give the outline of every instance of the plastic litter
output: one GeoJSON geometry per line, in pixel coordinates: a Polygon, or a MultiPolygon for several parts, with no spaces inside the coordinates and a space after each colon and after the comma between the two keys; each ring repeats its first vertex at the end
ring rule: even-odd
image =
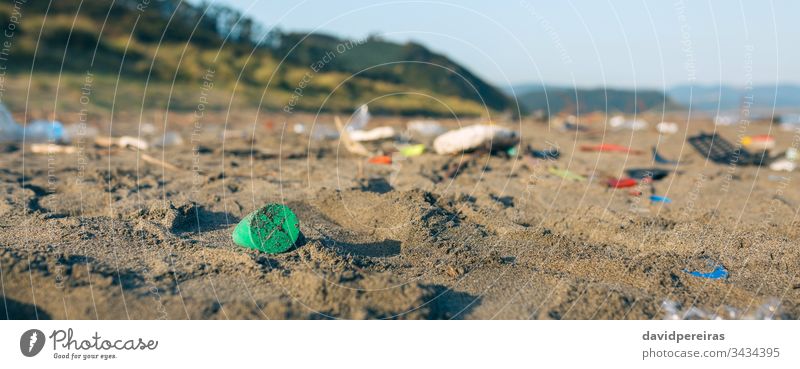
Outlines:
{"type": "Polygon", "coordinates": [[[295,123],[292,127],[293,132],[297,134],[308,134],[312,140],[316,141],[329,140],[334,140],[339,138],[339,131],[332,126],[328,124],[323,124],[319,123],[315,124],[309,129],[307,124],[301,123],[295,123]]]}
{"type": "Polygon", "coordinates": [[[549,159],[547,160],[558,159],[560,156],[560,152],[556,149],[550,149],[548,150],[530,150],[531,155],[536,158],[543,159],[549,159]]]}
{"type": "Polygon", "coordinates": [[[382,155],[378,156],[375,156],[368,159],[368,162],[374,164],[378,164],[387,165],[392,164],[392,160],[390,156],[382,155]]]}
{"type": "Polygon", "coordinates": [[[347,130],[352,132],[353,131],[363,130],[367,125],[369,121],[370,116],[367,105],[365,104],[359,107],[354,113],[346,127],[347,130]]]}
{"type": "Polygon", "coordinates": [[[0,103],[0,142],[15,142],[20,141],[22,137],[23,129],[20,125],[16,123],[10,113],[2,103],[0,103]]]}
{"type": "Polygon", "coordinates": [[[235,228],[232,234],[233,241],[240,246],[272,254],[283,252],[291,248],[298,239],[300,232],[298,219],[291,209],[284,205],[271,203],[247,215],[235,228]]]}
{"type": "Polygon", "coordinates": [[[519,141],[518,133],[514,131],[501,127],[493,125],[479,125],[470,126],[445,133],[436,138],[433,143],[434,149],[438,154],[454,154],[472,150],[482,147],[486,147],[493,151],[498,150],[504,150],[517,144],[519,141]]]}
{"type": "Polygon", "coordinates": [[[614,116],[609,120],[609,124],[612,128],[617,129],[641,130],[647,128],[649,123],[647,121],[640,119],[627,120],[621,116],[614,116]]]}
{"type": "Polygon", "coordinates": [[[668,122],[661,122],[656,125],[656,130],[661,134],[665,135],[669,135],[677,133],[679,129],[678,125],[676,123],[668,122]]]}
{"type": "Polygon", "coordinates": [[[687,269],[683,269],[684,272],[696,277],[712,279],[727,279],[729,275],[728,271],[721,264],[717,263],[707,260],[708,266],[714,268],[711,272],[691,271],[687,269]]]}
{"type": "Polygon", "coordinates": [[[548,172],[564,179],[576,181],[585,181],[586,179],[584,176],[577,174],[565,169],[560,169],[553,167],[548,168],[548,172]]]}
{"type": "Polygon", "coordinates": [[[631,169],[627,169],[626,172],[629,176],[635,179],[642,180],[660,180],[666,177],[670,173],[669,171],[657,168],[633,168],[631,169]]]}
{"type": "Polygon", "coordinates": [[[424,144],[415,144],[417,145],[413,145],[405,146],[399,149],[399,151],[403,156],[408,157],[413,157],[422,155],[425,151],[426,147],[424,144]]]}
{"type": "Polygon", "coordinates": [[[64,135],[64,128],[62,123],[58,121],[34,120],[24,127],[24,142],[53,142],[60,141],[64,135]]]}
{"type": "Polygon", "coordinates": [[[634,179],[630,178],[626,178],[618,179],[612,178],[607,181],[608,186],[614,188],[625,188],[632,187],[637,185],[637,181],[634,179]]]}
{"type": "Polygon", "coordinates": [[[423,137],[435,137],[441,135],[447,131],[438,121],[430,120],[415,120],[408,123],[407,128],[409,134],[416,135],[423,137]]]}
{"type": "Polygon", "coordinates": [[[795,170],[797,166],[796,162],[786,159],[780,159],[773,162],[769,165],[769,168],[774,171],[783,171],[790,172],[795,170]]]}
{"type": "Polygon", "coordinates": [[[149,148],[149,144],[143,140],[135,137],[128,136],[124,136],[117,138],[105,137],[99,136],[95,138],[95,144],[106,147],[116,146],[124,148],[134,148],[140,150],[146,150],[149,148]]]}
{"type": "Polygon", "coordinates": [[[179,146],[183,144],[184,140],[178,132],[172,131],[168,131],[161,137],[153,140],[152,145],[155,147],[164,147],[179,146]]]}
{"type": "Polygon", "coordinates": [[[79,142],[82,140],[93,141],[98,134],[98,129],[92,126],[88,126],[84,123],[82,124],[72,124],[64,126],[64,134],[61,140],[65,143],[74,143],[79,142]]]}
{"type": "Polygon", "coordinates": [[[349,136],[352,141],[359,142],[363,142],[374,141],[392,138],[396,136],[395,130],[391,127],[379,127],[369,130],[352,130],[348,132],[349,136]]]}
{"type": "Polygon", "coordinates": [[[671,203],[672,201],[671,199],[665,196],[653,195],[652,196],[651,194],[650,199],[652,202],[665,203],[671,203]]]}
{"type": "Polygon", "coordinates": [[[769,135],[756,135],[752,136],[746,136],[742,137],[741,141],[742,145],[750,149],[758,151],[772,150],[775,146],[775,138],[769,135]]]}
{"type": "Polygon", "coordinates": [[[619,152],[633,154],[641,154],[641,151],[637,150],[627,147],[619,145],[613,144],[601,144],[597,145],[585,145],[581,146],[581,150],[584,151],[612,152],[619,152]]]}
{"type": "Polygon", "coordinates": [[[653,147],[652,151],[653,155],[653,158],[656,163],[662,164],[666,164],[675,165],[680,163],[677,161],[667,159],[660,155],[657,151],[656,147],[653,147]]]}
{"type": "Polygon", "coordinates": [[[726,165],[761,165],[765,160],[765,155],[754,155],[744,149],[736,147],[726,140],[715,134],[710,135],[702,133],[698,135],[688,138],[689,143],[702,155],[708,159],[716,163],[726,165]]]}

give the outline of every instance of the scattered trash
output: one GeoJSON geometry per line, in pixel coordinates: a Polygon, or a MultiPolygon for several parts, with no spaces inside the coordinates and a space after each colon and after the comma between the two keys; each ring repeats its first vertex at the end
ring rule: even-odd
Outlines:
{"type": "Polygon", "coordinates": [[[349,132],[363,130],[367,125],[371,116],[368,111],[368,106],[365,104],[359,107],[354,113],[351,118],[346,127],[349,132]]]}
{"type": "Polygon", "coordinates": [[[739,120],[737,116],[731,115],[717,115],[714,120],[715,125],[728,126],[732,125],[739,122],[739,120]]]}
{"type": "Polygon", "coordinates": [[[724,305],[718,308],[719,313],[710,312],[694,306],[684,310],[679,302],[671,300],[663,300],[661,307],[664,312],[663,319],[676,320],[687,319],[732,320],[736,319],[747,320],[771,320],[776,318],[782,318],[781,303],[779,299],[773,297],[767,299],[754,311],[746,312],[731,306],[724,305]]]}
{"type": "Polygon", "coordinates": [[[0,103],[0,142],[15,142],[36,143],[59,142],[63,139],[64,133],[64,128],[61,122],[57,121],[35,120],[29,123],[24,127],[15,122],[13,117],[3,104],[0,103]]]}
{"type": "Polygon", "coordinates": [[[293,132],[297,134],[308,134],[313,141],[333,140],[338,139],[340,135],[338,130],[328,124],[319,123],[312,125],[310,129],[308,129],[306,124],[302,123],[295,123],[292,127],[293,132]]]}
{"type": "Polygon", "coordinates": [[[77,152],[77,148],[72,146],[68,146],[58,145],[47,143],[35,143],[37,144],[32,144],[30,148],[32,153],[39,154],[73,154],[77,152]]]}
{"type": "Polygon", "coordinates": [[[441,135],[447,131],[438,121],[430,120],[415,120],[408,123],[407,128],[409,134],[416,135],[423,137],[435,137],[441,135]]]}
{"type": "Polygon", "coordinates": [[[669,135],[677,133],[679,129],[678,124],[670,122],[661,122],[656,125],[656,130],[661,134],[665,135],[669,135]]]}
{"type": "Polygon", "coordinates": [[[155,134],[156,130],[154,124],[150,123],[142,123],[139,128],[141,134],[150,136],[151,135],[155,134]]]}
{"type": "Polygon", "coordinates": [[[518,155],[519,151],[519,146],[512,146],[506,150],[506,152],[510,157],[514,157],[518,155]]]}
{"type": "Polygon", "coordinates": [[[586,179],[584,176],[577,174],[565,169],[558,169],[554,167],[548,168],[548,172],[564,179],[576,181],[585,181],[586,179]]]}
{"type": "Polygon", "coordinates": [[[800,156],[800,152],[797,148],[793,147],[789,147],[791,148],[788,148],[785,154],[786,159],[793,161],[797,161],[800,156]]]}
{"type": "Polygon", "coordinates": [[[414,145],[405,146],[399,149],[399,152],[405,157],[413,157],[422,155],[425,151],[426,147],[423,143],[414,145]]]}
{"type": "Polygon", "coordinates": [[[750,149],[758,151],[772,150],[775,146],[775,138],[769,135],[756,135],[754,136],[744,136],[741,140],[742,145],[750,149]]]}
{"type": "Polygon", "coordinates": [[[657,151],[657,147],[653,147],[652,151],[653,155],[653,158],[656,163],[662,164],[666,164],[675,165],[680,163],[677,161],[669,160],[660,155],[657,151]]]}
{"type": "Polygon", "coordinates": [[[387,165],[392,164],[392,160],[390,156],[382,155],[378,156],[375,156],[368,159],[368,162],[374,164],[378,164],[387,165]]]}
{"type": "Polygon", "coordinates": [[[98,129],[94,127],[88,126],[84,123],[77,124],[72,124],[64,126],[64,134],[62,138],[62,142],[67,143],[77,143],[85,140],[89,141],[93,141],[98,134],[98,129]]]}
{"type": "Polygon", "coordinates": [[[627,147],[619,145],[613,144],[601,144],[597,145],[585,145],[581,146],[581,150],[584,151],[612,152],[619,152],[633,154],[641,154],[641,151],[637,150],[627,147]]]}
{"type": "Polygon", "coordinates": [[[150,147],[146,142],[138,138],[129,136],[123,136],[118,138],[104,137],[99,136],[95,138],[95,144],[100,146],[109,147],[116,146],[124,148],[133,148],[141,150],[146,150],[150,147]]]}
{"type": "Polygon", "coordinates": [[[557,149],[553,148],[552,149],[546,150],[530,150],[531,155],[536,158],[543,159],[549,159],[547,160],[554,159],[552,160],[557,159],[560,157],[560,153],[557,149]]]}
{"type": "Polygon", "coordinates": [[[247,215],[235,228],[232,235],[233,241],[240,246],[261,251],[272,254],[283,252],[291,248],[297,240],[300,233],[298,219],[291,209],[284,205],[273,203],[265,206],[247,215]]]}
{"type": "Polygon", "coordinates": [[[636,131],[645,129],[650,124],[646,121],[641,119],[626,120],[623,116],[613,116],[608,122],[611,127],[615,129],[627,129],[636,131]]]}
{"type": "Polygon", "coordinates": [[[670,172],[666,170],[657,168],[638,168],[634,169],[627,169],[626,172],[629,176],[635,179],[642,180],[648,180],[652,181],[655,180],[660,180],[666,177],[670,172]]]}
{"type": "Polygon", "coordinates": [[[790,172],[795,170],[797,166],[796,162],[786,159],[780,159],[773,162],[769,165],[769,168],[774,171],[783,171],[790,172]]]}
{"type": "Polygon", "coordinates": [[[454,154],[472,150],[482,147],[485,147],[492,151],[499,150],[504,150],[517,144],[519,140],[517,132],[501,127],[494,125],[479,125],[470,126],[442,134],[435,139],[433,144],[435,151],[439,154],[454,154]]]}
{"type": "Polygon", "coordinates": [[[357,142],[365,142],[374,141],[392,138],[396,136],[395,130],[391,127],[379,127],[369,130],[350,130],[348,133],[351,140],[357,142]]]}
{"type": "Polygon", "coordinates": [[[64,128],[61,122],[57,121],[35,120],[25,125],[23,137],[25,142],[56,142],[62,140],[64,133],[64,128]]]}
{"type": "Polygon", "coordinates": [[[698,135],[688,138],[689,143],[703,156],[716,163],[726,165],[760,165],[765,162],[765,155],[754,155],[745,150],[740,147],[736,147],[721,137],[715,134],[710,135],[702,133],[698,135]]]}
{"type": "Polygon", "coordinates": [[[637,185],[637,181],[636,180],[631,178],[627,178],[619,179],[612,178],[607,181],[608,186],[614,188],[625,188],[632,187],[637,185]]]}
{"type": "Polygon", "coordinates": [[[672,203],[672,200],[669,198],[665,196],[652,195],[651,194],[650,199],[652,202],[667,203],[672,203]]]}
{"type": "Polygon", "coordinates": [[[706,260],[709,267],[714,267],[713,271],[709,272],[691,271],[687,269],[683,269],[684,272],[696,277],[712,279],[727,279],[729,275],[728,271],[720,264],[714,262],[710,260],[706,260]]]}
{"type": "Polygon", "coordinates": [[[160,138],[153,140],[152,145],[155,147],[162,147],[162,148],[174,146],[179,146],[183,144],[184,140],[178,132],[172,131],[168,131],[160,138]]]}

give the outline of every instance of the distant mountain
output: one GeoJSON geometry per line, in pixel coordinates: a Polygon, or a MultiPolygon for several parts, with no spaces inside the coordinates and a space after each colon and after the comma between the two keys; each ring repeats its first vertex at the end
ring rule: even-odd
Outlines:
{"type": "Polygon", "coordinates": [[[601,89],[603,88],[588,89],[546,86],[533,84],[514,86],[513,89],[521,106],[530,112],[541,110],[551,115],[559,113],[574,114],[585,114],[600,111],[614,113],[623,113],[630,114],[651,111],[674,110],[682,107],[660,91],[649,90],[601,89]]]}
{"type": "Polygon", "coordinates": [[[756,85],[750,90],[740,87],[735,87],[728,85],[682,85],[671,88],[668,93],[671,98],[682,105],[696,110],[713,112],[718,110],[723,111],[732,111],[740,109],[744,101],[749,101],[753,103],[751,109],[762,112],[769,112],[774,108],[779,111],[791,110],[795,111],[800,110],[800,85],[784,84],[776,85],[756,85]]]}

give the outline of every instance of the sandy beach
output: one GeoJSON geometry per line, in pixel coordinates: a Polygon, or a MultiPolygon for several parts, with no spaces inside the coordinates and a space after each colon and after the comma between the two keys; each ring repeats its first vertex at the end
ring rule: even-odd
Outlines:
{"type": "MultiPolygon", "coordinates": [[[[715,131],[732,142],[741,134],[776,134],[778,153],[791,145],[793,136],[765,123],[720,128],[707,121],[682,122],[678,133],[661,137],[656,131],[604,130],[602,125],[592,126],[593,133],[577,133],[532,120],[501,124],[521,132],[522,147],[559,149],[559,160],[535,159],[521,151],[520,156],[477,154],[445,156],[429,152],[409,159],[395,154],[392,165],[373,164],[344,150],[337,140],[314,140],[291,129],[297,121],[313,122],[314,116],[287,118],[237,111],[231,115],[210,116],[195,127],[189,114],[170,118],[169,128],[183,135],[184,145],[148,149],[147,155],[178,167],[166,167],[143,160],[137,151],[81,143],[74,154],[33,154],[26,144],[3,144],[0,268],[5,306],[0,307],[0,316],[14,318],[95,319],[665,319],[676,311],[685,318],[758,318],[797,319],[800,315],[800,245],[798,173],[778,173],[761,166],[732,167],[708,162],[686,142],[688,135],[715,131]],[[241,217],[267,203],[284,203],[298,215],[302,237],[294,249],[274,256],[234,245],[230,234],[241,217]],[[608,188],[607,177],[620,178],[629,168],[659,168],[671,170],[667,178],[625,189],[608,188]],[[581,146],[612,142],[642,151],[641,155],[580,151],[581,146]],[[711,262],[725,267],[730,277],[722,280],[695,277],[686,272],[707,269],[711,262]],[[585,176],[586,181],[568,181],[547,170],[552,166],[585,176]],[[682,162],[678,165],[654,164],[650,151],[655,145],[663,156],[682,162]],[[671,203],[651,202],[650,194],[669,196],[671,203]]],[[[115,121],[112,135],[138,135],[138,123],[115,121]]],[[[392,125],[403,131],[406,119],[375,117],[370,125],[392,125]]],[[[371,150],[391,153],[398,148],[394,141],[368,145],[371,150]]],[[[441,121],[448,129],[476,122],[441,121]]],[[[332,116],[320,116],[316,123],[332,126],[332,116]]]]}

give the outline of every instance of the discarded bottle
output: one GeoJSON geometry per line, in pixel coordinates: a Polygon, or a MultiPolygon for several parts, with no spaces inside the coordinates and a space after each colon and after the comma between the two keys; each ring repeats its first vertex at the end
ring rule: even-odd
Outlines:
{"type": "Polygon", "coordinates": [[[283,252],[291,248],[297,240],[300,234],[298,218],[287,206],[275,203],[271,203],[249,214],[239,222],[232,234],[233,241],[240,246],[272,254],[283,252]]]}
{"type": "Polygon", "coordinates": [[[21,140],[23,128],[18,124],[14,120],[10,112],[6,109],[4,105],[0,103],[0,142],[16,142],[21,140]]]}
{"type": "Polygon", "coordinates": [[[32,143],[53,142],[62,140],[64,136],[64,128],[61,122],[57,121],[35,120],[24,127],[24,141],[32,143]]]}

